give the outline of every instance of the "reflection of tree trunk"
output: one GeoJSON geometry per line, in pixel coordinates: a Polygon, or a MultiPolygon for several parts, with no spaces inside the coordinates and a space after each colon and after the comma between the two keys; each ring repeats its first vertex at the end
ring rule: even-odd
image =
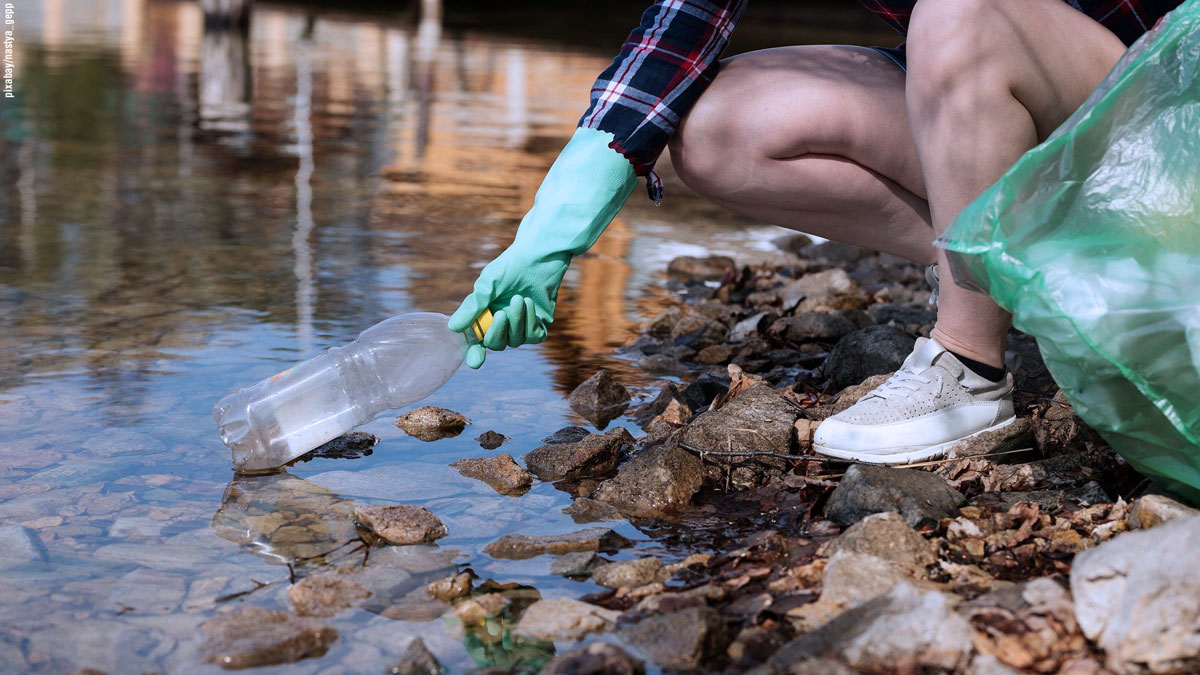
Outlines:
{"type": "Polygon", "coordinates": [[[248,133],[250,119],[251,73],[249,59],[248,28],[233,30],[208,27],[207,22],[203,39],[199,78],[199,120],[201,128],[215,131],[235,133],[248,133]]]}
{"type": "Polygon", "coordinates": [[[300,42],[300,51],[296,67],[296,98],[294,120],[299,166],[295,177],[297,222],[292,241],[295,257],[294,272],[297,278],[296,300],[297,330],[301,350],[305,355],[312,351],[313,323],[316,289],[313,278],[312,261],[313,256],[309,240],[314,224],[312,209],[312,192],[311,179],[314,171],[313,134],[311,109],[312,99],[312,75],[311,52],[313,46],[309,38],[300,42]]]}
{"type": "Polygon", "coordinates": [[[528,98],[526,85],[527,69],[524,49],[512,48],[506,52],[506,89],[505,93],[507,120],[506,139],[508,147],[517,148],[522,147],[528,138],[529,131],[528,98]]]}
{"type": "Polygon", "coordinates": [[[18,177],[16,185],[19,194],[20,212],[20,229],[18,237],[21,259],[26,268],[32,270],[37,257],[36,226],[37,214],[36,177],[36,135],[30,132],[22,142],[17,154],[18,177]]]}
{"type": "Polygon", "coordinates": [[[204,16],[205,25],[206,29],[222,29],[237,28],[244,31],[248,28],[253,0],[201,0],[201,5],[204,16]]]}
{"type": "Polygon", "coordinates": [[[441,30],[442,0],[421,0],[421,14],[418,26],[416,41],[416,58],[414,78],[418,96],[418,110],[416,134],[416,157],[424,157],[429,138],[434,92],[434,75],[441,30]]]}

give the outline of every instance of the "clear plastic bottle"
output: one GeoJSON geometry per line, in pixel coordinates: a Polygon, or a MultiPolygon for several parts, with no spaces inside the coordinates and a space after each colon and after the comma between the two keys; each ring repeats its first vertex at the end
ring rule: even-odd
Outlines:
{"type": "Polygon", "coordinates": [[[308,361],[222,398],[213,408],[222,441],[231,449],[234,469],[249,474],[274,469],[368,421],[385,410],[403,407],[430,395],[451,378],[464,360],[466,348],[481,338],[491,321],[491,313],[485,311],[465,334],[450,332],[445,315],[433,313],[411,313],[390,318],[367,329],[348,345],[331,348],[308,361]]]}

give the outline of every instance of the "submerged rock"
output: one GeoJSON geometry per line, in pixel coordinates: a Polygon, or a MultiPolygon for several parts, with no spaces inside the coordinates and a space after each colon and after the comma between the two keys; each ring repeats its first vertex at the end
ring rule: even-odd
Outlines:
{"type": "Polygon", "coordinates": [[[288,597],[299,616],[330,617],[357,604],[371,595],[371,591],[355,581],[347,575],[332,572],[311,575],[292,585],[288,590],[288,597]]]}
{"type": "Polygon", "coordinates": [[[208,639],[200,648],[200,654],[205,661],[230,669],[248,668],[294,662],[304,658],[321,656],[338,636],[336,631],[324,623],[313,619],[297,618],[284,611],[250,607],[217,616],[204,622],[201,627],[208,639]]]}
{"type": "Polygon", "coordinates": [[[541,439],[541,443],[547,444],[568,443],[578,441],[592,434],[589,430],[580,426],[570,426],[559,429],[545,438],[541,439]]]}
{"type": "Polygon", "coordinates": [[[409,435],[420,440],[428,442],[459,435],[470,422],[465,416],[450,410],[433,406],[422,406],[399,417],[395,424],[409,435]]]}
{"type": "Polygon", "coordinates": [[[454,612],[466,626],[483,624],[490,617],[498,615],[510,606],[511,600],[499,593],[488,593],[467,599],[455,605],[454,612]]]}
{"type": "Polygon", "coordinates": [[[516,635],[548,640],[567,641],[578,641],[588,634],[606,631],[615,625],[619,612],[611,610],[568,598],[540,599],[531,605],[523,612],[515,630],[516,635]]]}
{"type": "Polygon", "coordinates": [[[666,576],[663,564],[657,557],[647,557],[633,560],[608,563],[597,566],[592,572],[592,578],[594,582],[602,586],[613,588],[634,588],[655,582],[665,581],[666,576]]]}
{"type": "Polygon", "coordinates": [[[550,574],[569,577],[588,577],[597,565],[607,562],[593,552],[587,551],[585,552],[568,553],[554,558],[550,566],[550,574]]]}
{"type": "Polygon", "coordinates": [[[616,476],[603,482],[592,495],[593,499],[611,504],[628,516],[651,517],[666,515],[671,511],[690,504],[693,498],[703,485],[704,471],[702,462],[692,454],[669,442],[646,450],[621,467],[616,476]]]}
{"type": "Polygon", "coordinates": [[[673,669],[693,669],[699,667],[705,660],[722,652],[727,641],[724,621],[716,611],[707,607],[692,607],[673,613],[649,617],[635,624],[623,627],[619,632],[622,639],[638,649],[661,667],[673,669]]]}
{"type": "Polygon", "coordinates": [[[633,543],[610,529],[597,527],[577,531],[569,533],[535,536],[520,534],[511,534],[502,536],[485,547],[483,552],[495,558],[516,559],[525,559],[544,554],[561,555],[566,553],[586,551],[615,551],[629,546],[633,543]]]}
{"type": "Polygon", "coordinates": [[[37,534],[31,530],[20,525],[0,526],[0,571],[24,564],[46,560],[46,551],[37,534]]]}
{"type": "Polygon", "coordinates": [[[489,450],[493,450],[499,447],[508,440],[508,437],[493,430],[489,430],[474,439],[483,448],[489,450]]]}
{"type": "Polygon", "coordinates": [[[850,525],[874,513],[898,512],[908,524],[914,527],[924,522],[937,522],[944,518],[953,518],[959,514],[958,507],[964,500],[963,496],[952,488],[945,479],[935,474],[911,469],[900,469],[861,464],[856,464],[849,467],[840,483],[830,496],[826,506],[827,516],[842,525],[850,525]]]}
{"type": "Polygon", "coordinates": [[[1196,672],[1200,667],[1200,567],[1196,563],[1196,555],[1200,548],[1200,515],[1172,520],[1151,529],[1125,534],[1079,554],[1075,559],[1070,582],[1077,618],[1083,633],[1105,651],[1108,668],[1118,672],[1144,672],[1159,673],[1196,672]]]}
{"type": "Polygon", "coordinates": [[[506,495],[519,495],[527,491],[533,480],[529,472],[519,466],[509,453],[487,457],[461,459],[449,465],[459,470],[463,476],[477,479],[486,483],[499,493],[506,495]]]}
{"type": "Polygon", "coordinates": [[[770,665],[785,672],[792,663],[823,657],[834,657],[856,669],[891,671],[915,670],[924,667],[954,669],[972,650],[972,629],[966,620],[955,612],[953,598],[938,591],[923,591],[906,582],[901,582],[885,595],[845,612],[825,625],[790,642],[771,659],[770,665]]]}
{"type": "Polygon", "coordinates": [[[916,338],[910,334],[894,327],[875,325],[849,333],[834,346],[824,367],[824,373],[832,388],[836,390],[861,382],[869,376],[895,372],[914,349],[916,338]]]}
{"type": "Polygon", "coordinates": [[[608,643],[598,642],[561,654],[553,659],[542,668],[539,675],[644,675],[645,671],[643,664],[618,646],[608,643]]]}
{"type": "Polygon", "coordinates": [[[386,671],[389,675],[441,675],[446,672],[444,667],[440,664],[421,638],[417,637],[411,641],[401,661],[389,667],[386,671]]]}
{"type": "Polygon", "coordinates": [[[609,504],[585,497],[581,497],[574,500],[571,505],[563,509],[563,513],[570,515],[576,523],[583,523],[622,520],[621,514],[618,509],[609,504]]]}
{"type": "Polygon", "coordinates": [[[578,386],[568,397],[568,402],[571,408],[599,428],[603,428],[609,422],[622,414],[632,398],[624,386],[614,380],[607,370],[600,369],[590,378],[578,386]]]}
{"type": "Polygon", "coordinates": [[[523,458],[529,470],[543,480],[556,480],[603,476],[615,470],[623,451],[633,445],[634,439],[625,428],[615,428],[603,434],[593,434],[574,442],[555,443],[541,446],[526,454],[523,458]]]}
{"type": "Polygon", "coordinates": [[[376,436],[365,432],[350,432],[330,441],[299,457],[297,462],[303,462],[318,458],[337,459],[353,459],[372,455],[374,446],[381,440],[376,436]]]}
{"type": "Polygon", "coordinates": [[[384,506],[357,506],[354,510],[354,515],[357,522],[369,529],[387,543],[397,545],[426,544],[446,536],[447,530],[443,523],[434,515],[424,507],[412,505],[386,505],[384,506]]]}
{"type": "Polygon", "coordinates": [[[443,602],[450,603],[460,598],[465,597],[471,593],[473,577],[468,571],[430,583],[426,588],[426,592],[432,597],[443,602]]]}

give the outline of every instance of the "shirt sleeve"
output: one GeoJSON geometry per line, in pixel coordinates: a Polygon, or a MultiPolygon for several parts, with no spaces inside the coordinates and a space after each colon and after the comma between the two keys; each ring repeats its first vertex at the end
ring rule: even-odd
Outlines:
{"type": "Polygon", "coordinates": [[[591,90],[591,103],[578,126],[613,133],[615,139],[609,146],[629,159],[638,175],[647,176],[683,117],[716,75],[717,61],[745,7],[747,0],[657,0],[643,15],[641,23],[627,38],[620,53],[596,81],[591,90]]]}

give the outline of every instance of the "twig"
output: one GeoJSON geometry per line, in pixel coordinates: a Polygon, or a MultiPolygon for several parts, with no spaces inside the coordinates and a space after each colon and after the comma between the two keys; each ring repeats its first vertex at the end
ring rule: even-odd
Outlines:
{"type": "Polygon", "coordinates": [[[221,603],[251,594],[263,588],[271,585],[276,582],[265,583],[251,578],[252,583],[254,583],[256,587],[246,590],[232,593],[220,596],[215,599],[214,603],[221,603]]]}

